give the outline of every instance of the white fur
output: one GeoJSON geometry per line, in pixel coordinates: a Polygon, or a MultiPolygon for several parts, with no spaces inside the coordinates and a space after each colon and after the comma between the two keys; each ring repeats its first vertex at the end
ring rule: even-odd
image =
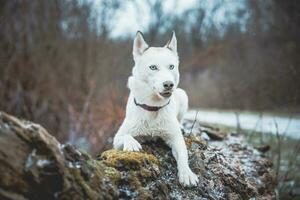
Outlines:
{"type": "Polygon", "coordinates": [[[198,181],[198,177],[192,172],[188,164],[188,155],[186,145],[181,130],[181,126],[180,122],[188,108],[188,98],[184,90],[177,88],[179,80],[179,73],[178,69],[179,61],[177,53],[177,43],[175,33],[173,33],[171,41],[164,47],[152,47],[148,48],[148,44],[144,40],[142,34],[138,32],[135,39],[133,49],[133,55],[135,63],[132,73],[128,80],[128,85],[130,92],[126,109],[126,115],[124,121],[115,136],[113,144],[114,148],[129,151],[138,151],[143,149],[134,137],[140,135],[160,136],[171,148],[173,155],[177,162],[178,174],[180,183],[185,186],[196,185],[198,181]],[[170,81],[174,83],[172,94],[168,99],[159,94],[164,91],[163,82],[170,81]],[[134,104],[134,97],[139,104],[146,104],[150,106],[164,106],[170,101],[168,105],[155,112],[148,111],[134,104]],[[152,70],[148,67],[155,64],[159,70],[152,70]],[[174,69],[169,68],[170,65],[174,65],[174,69]]]}

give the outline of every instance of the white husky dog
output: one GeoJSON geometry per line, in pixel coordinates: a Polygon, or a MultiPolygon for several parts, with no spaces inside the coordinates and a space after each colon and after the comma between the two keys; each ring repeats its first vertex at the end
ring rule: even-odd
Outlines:
{"type": "Polygon", "coordinates": [[[179,72],[178,68],[179,62],[179,58],[177,52],[177,40],[174,31],[170,41],[163,47],[149,47],[145,41],[141,32],[137,32],[133,46],[133,56],[135,64],[132,71],[132,75],[128,80],[128,87],[130,91],[126,109],[126,115],[124,121],[115,136],[113,142],[114,148],[129,151],[138,151],[142,149],[141,144],[133,137],[142,135],[159,136],[169,145],[177,162],[178,175],[180,183],[185,186],[196,185],[199,179],[191,170],[188,163],[188,155],[186,145],[181,130],[181,126],[180,122],[188,108],[188,98],[184,90],[177,88],[179,81],[179,72]]]}

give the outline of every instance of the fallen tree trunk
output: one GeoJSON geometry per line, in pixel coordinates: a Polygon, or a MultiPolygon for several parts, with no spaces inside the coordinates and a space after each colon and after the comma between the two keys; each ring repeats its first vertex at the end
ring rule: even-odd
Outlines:
{"type": "Polygon", "coordinates": [[[39,125],[29,122],[20,120],[12,116],[0,112],[0,168],[1,172],[0,185],[0,199],[7,200],[64,199],[68,200],[91,199],[249,199],[253,197],[257,199],[270,199],[275,198],[274,183],[270,173],[271,162],[267,159],[262,157],[256,150],[243,142],[242,138],[235,136],[228,136],[221,141],[209,141],[209,145],[197,135],[185,137],[189,151],[190,165],[193,171],[197,173],[201,180],[197,187],[185,188],[179,184],[177,176],[176,163],[169,148],[160,140],[153,142],[143,142],[144,152],[129,152],[110,150],[103,153],[96,159],[70,145],[62,145],[44,129],[39,125]]]}

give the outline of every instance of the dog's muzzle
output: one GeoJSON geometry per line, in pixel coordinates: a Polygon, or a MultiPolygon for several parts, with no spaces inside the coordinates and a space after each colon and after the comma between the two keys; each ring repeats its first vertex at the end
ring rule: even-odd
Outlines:
{"type": "Polygon", "coordinates": [[[167,98],[171,96],[173,91],[174,83],[171,81],[167,81],[163,82],[164,91],[159,93],[161,96],[167,98]]]}
{"type": "Polygon", "coordinates": [[[160,93],[159,94],[163,97],[168,98],[172,95],[172,91],[171,90],[169,91],[164,91],[160,93]]]}

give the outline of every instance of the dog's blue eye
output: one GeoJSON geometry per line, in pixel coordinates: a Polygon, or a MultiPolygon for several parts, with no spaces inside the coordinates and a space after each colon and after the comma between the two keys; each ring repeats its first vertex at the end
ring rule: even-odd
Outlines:
{"type": "Polygon", "coordinates": [[[174,65],[170,65],[169,68],[171,70],[175,69],[174,68],[174,65]]]}
{"type": "Polygon", "coordinates": [[[158,69],[156,65],[152,65],[148,67],[152,70],[158,70],[158,69]]]}

